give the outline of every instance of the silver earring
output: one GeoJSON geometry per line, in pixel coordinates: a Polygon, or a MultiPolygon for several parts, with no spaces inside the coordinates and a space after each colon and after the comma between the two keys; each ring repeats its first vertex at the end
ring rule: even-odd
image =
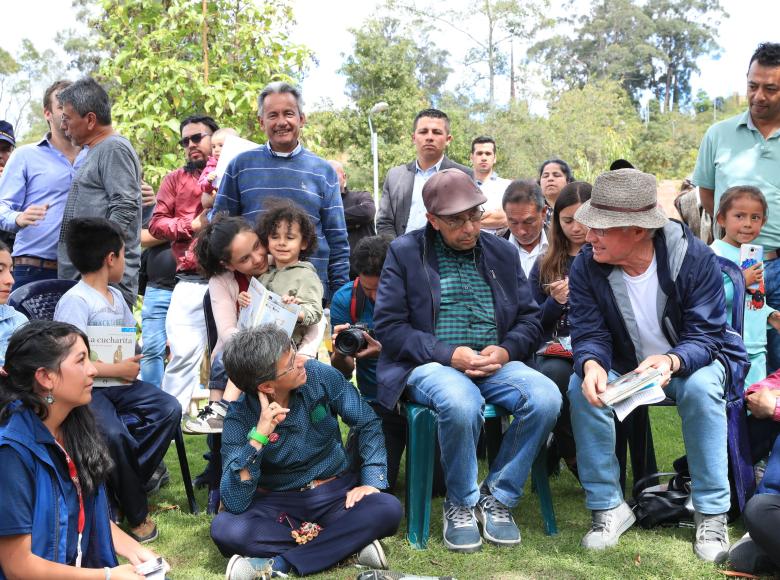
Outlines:
{"type": "Polygon", "coordinates": [[[51,405],[55,402],[55,398],[53,395],[52,391],[47,391],[47,392],[44,398],[45,402],[49,405],[51,405]]]}

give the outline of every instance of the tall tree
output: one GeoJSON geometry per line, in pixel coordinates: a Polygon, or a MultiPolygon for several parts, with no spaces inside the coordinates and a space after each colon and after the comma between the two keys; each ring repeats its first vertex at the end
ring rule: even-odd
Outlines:
{"type": "Polygon", "coordinates": [[[700,72],[696,61],[702,56],[715,54],[719,48],[716,37],[720,19],[728,16],[722,7],[719,0],[649,0],[643,10],[654,23],[654,32],[652,40],[659,52],[654,91],[658,99],[663,99],[664,111],[671,111],[690,101],[691,97],[690,79],[692,74],[700,72]]]}
{"type": "Polygon", "coordinates": [[[290,80],[300,76],[310,57],[309,50],[290,42],[288,32],[293,16],[289,3],[284,1],[268,2],[260,6],[250,0],[208,0],[205,20],[201,4],[185,0],[102,0],[90,23],[97,36],[97,49],[103,58],[95,76],[108,87],[114,103],[113,110],[116,127],[138,147],[148,179],[154,183],[180,162],[181,155],[175,150],[180,120],[189,114],[204,113],[213,116],[221,125],[234,127],[246,138],[264,140],[256,121],[256,98],[262,87],[271,80],[290,80]],[[208,82],[204,76],[202,35],[204,20],[207,25],[206,44],[209,65],[208,82]]]}
{"type": "Polygon", "coordinates": [[[414,0],[391,0],[388,5],[392,8],[399,8],[413,15],[417,25],[435,23],[446,34],[457,33],[468,46],[464,64],[473,75],[470,89],[485,79],[488,83],[488,103],[492,105],[495,101],[495,86],[498,76],[509,76],[511,81],[513,73],[510,67],[512,40],[519,41],[515,46],[529,40],[535,34],[543,20],[544,9],[548,6],[548,0],[476,0],[463,9],[447,7],[440,2],[425,1],[420,4],[414,0]]]}
{"type": "Polygon", "coordinates": [[[545,65],[549,72],[551,81],[561,88],[581,87],[590,81],[607,80],[617,80],[632,97],[637,98],[641,91],[652,87],[654,82],[654,59],[661,57],[661,53],[651,42],[654,26],[652,19],[632,0],[600,0],[592,5],[589,13],[578,17],[566,19],[560,22],[561,27],[570,29],[572,34],[558,34],[547,40],[536,43],[529,51],[529,56],[545,65]]]}

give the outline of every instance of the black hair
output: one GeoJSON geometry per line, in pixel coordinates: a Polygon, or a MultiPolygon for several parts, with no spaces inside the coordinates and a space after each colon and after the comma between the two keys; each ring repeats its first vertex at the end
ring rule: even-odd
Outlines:
{"type": "Polygon", "coordinates": [[[493,153],[495,154],[497,150],[496,142],[492,137],[488,136],[478,136],[472,140],[471,147],[471,153],[473,154],[475,150],[475,146],[478,144],[493,144],[493,153]]]}
{"type": "Polygon", "coordinates": [[[390,240],[383,236],[378,235],[364,238],[360,240],[352,251],[351,260],[352,270],[359,275],[376,276],[380,276],[390,243],[390,240]]]}
{"type": "Polygon", "coordinates": [[[211,130],[212,134],[219,129],[219,125],[217,123],[212,117],[204,115],[190,115],[181,121],[180,126],[180,135],[182,134],[183,128],[189,124],[193,124],[200,123],[205,125],[211,130]]]}
{"type": "MultiPolygon", "coordinates": [[[[89,349],[89,343],[86,334],[73,325],[61,322],[41,320],[34,320],[19,327],[11,337],[6,351],[5,372],[0,375],[0,423],[5,423],[14,411],[10,405],[15,401],[21,401],[21,405],[31,410],[43,421],[48,415],[48,406],[40,392],[40,386],[35,377],[36,371],[41,368],[60,373],[61,364],[80,338],[89,349]]],[[[61,426],[64,447],[75,463],[81,486],[85,495],[91,494],[107,478],[113,464],[88,404],[72,409],[61,426]]]]}
{"type": "Polygon", "coordinates": [[[115,223],[103,218],[86,217],[73,219],[69,222],[65,240],[68,257],[75,268],[82,274],[95,272],[101,269],[107,256],[112,253],[118,255],[125,243],[122,231],[115,223]]]}
{"type": "Polygon", "coordinates": [[[765,219],[767,217],[768,209],[768,205],[765,197],[758,187],[746,185],[739,185],[728,188],[721,196],[716,214],[716,218],[721,216],[725,217],[727,213],[731,208],[736,200],[743,198],[749,198],[760,203],[762,207],[765,219]]]}
{"type": "Polygon", "coordinates": [[[265,246],[269,248],[269,238],[277,229],[282,222],[286,222],[291,225],[295,223],[299,225],[302,238],[302,248],[298,260],[303,260],[314,253],[317,247],[317,236],[315,227],[307,213],[292,201],[284,198],[268,198],[264,205],[264,210],[258,220],[257,231],[261,241],[265,246]]]}
{"type": "Polygon", "coordinates": [[[767,43],[761,43],[751,57],[749,67],[755,61],[757,61],[759,65],[766,67],[780,67],[780,43],[767,43]]]}
{"type": "Polygon", "coordinates": [[[4,242],[5,241],[0,240],[0,252],[5,251],[11,253],[11,249],[9,245],[4,242]]]}
{"type": "Polygon", "coordinates": [[[59,94],[59,101],[63,104],[70,104],[81,117],[85,116],[90,112],[94,113],[98,122],[104,126],[111,125],[111,105],[109,97],[107,93],[100,84],[90,77],[84,77],[62,90],[59,94]]]}
{"type": "Polygon", "coordinates": [[[226,265],[231,261],[231,245],[236,235],[244,231],[253,231],[252,226],[242,217],[219,214],[198,233],[195,247],[195,253],[201,272],[207,279],[227,271],[226,265]]]}
{"type": "Polygon", "coordinates": [[[573,173],[569,164],[561,159],[557,158],[546,159],[540,166],[539,169],[539,175],[538,179],[540,180],[546,166],[550,164],[555,164],[559,165],[566,178],[567,183],[570,183],[574,181],[573,173]]]}
{"type": "Polygon", "coordinates": [[[507,203],[531,203],[540,211],[545,208],[545,203],[540,184],[530,178],[523,180],[515,180],[511,182],[505,191],[502,200],[502,208],[506,208],[507,203]]]}
{"type": "Polygon", "coordinates": [[[440,110],[432,108],[424,109],[416,114],[413,124],[413,132],[415,132],[418,124],[418,121],[422,118],[428,118],[443,119],[445,123],[446,133],[449,134],[450,132],[450,122],[449,118],[446,113],[440,110]]]}

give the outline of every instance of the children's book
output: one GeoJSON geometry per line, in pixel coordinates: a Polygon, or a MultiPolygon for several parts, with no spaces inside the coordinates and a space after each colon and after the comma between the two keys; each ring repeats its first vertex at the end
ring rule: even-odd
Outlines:
{"type": "Polygon", "coordinates": [[[300,306],[296,304],[285,304],[280,296],[270,291],[261,284],[256,278],[252,278],[249,285],[248,292],[250,296],[250,305],[242,309],[239,315],[238,326],[242,329],[251,328],[263,324],[271,323],[276,325],[286,332],[291,337],[297,321],[300,306]]]}
{"type": "MultiPolygon", "coordinates": [[[[90,349],[90,359],[94,362],[98,361],[109,364],[117,363],[135,355],[136,327],[108,326],[87,326],[87,332],[90,349]]],[[[128,384],[128,382],[118,377],[95,377],[94,382],[94,387],[104,387],[128,384]]]]}
{"type": "Polygon", "coordinates": [[[608,383],[605,391],[597,396],[606,405],[613,405],[648,387],[656,386],[660,386],[662,378],[662,373],[653,367],[641,373],[630,372],[608,383]]]}

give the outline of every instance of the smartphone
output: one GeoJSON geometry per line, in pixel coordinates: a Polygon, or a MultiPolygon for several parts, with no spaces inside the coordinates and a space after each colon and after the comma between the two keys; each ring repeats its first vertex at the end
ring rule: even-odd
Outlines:
{"type": "MultiPolygon", "coordinates": [[[[749,268],[759,263],[763,262],[764,251],[763,246],[754,244],[742,244],[740,247],[740,267],[744,270],[749,268]]],[[[759,288],[759,283],[754,283],[747,288],[754,290],[759,288]]]]}
{"type": "Polygon", "coordinates": [[[135,567],[137,573],[142,574],[146,580],[164,580],[166,572],[171,568],[169,566],[161,556],[153,560],[149,560],[135,567]]]}

